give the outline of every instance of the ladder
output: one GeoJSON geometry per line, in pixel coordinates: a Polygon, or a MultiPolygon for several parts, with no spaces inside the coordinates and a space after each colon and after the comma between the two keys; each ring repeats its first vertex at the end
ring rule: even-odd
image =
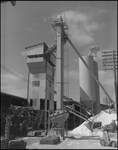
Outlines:
{"type": "MultiPolygon", "coordinates": [[[[44,114],[44,109],[43,110],[39,110],[36,123],[36,128],[39,129],[40,127],[41,122],[44,114]]],[[[45,105],[44,103],[43,108],[44,108],[44,104],[45,105]]]]}

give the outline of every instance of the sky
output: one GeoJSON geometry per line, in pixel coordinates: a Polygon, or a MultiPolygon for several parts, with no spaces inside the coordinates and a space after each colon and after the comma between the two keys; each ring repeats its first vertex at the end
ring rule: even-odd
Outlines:
{"type": "MultiPolygon", "coordinates": [[[[2,3],[1,6],[1,62],[2,66],[1,71],[1,91],[7,93],[15,95],[26,98],[27,96],[27,88],[28,70],[26,62],[26,54],[25,47],[31,46],[39,43],[44,42],[49,46],[53,44],[56,39],[56,34],[51,25],[53,19],[55,19],[58,15],[62,15],[68,26],[68,31],[69,37],[80,53],[82,55],[88,55],[89,51],[89,46],[92,44],[96,44],[100,49],[97,54],[98,66],[99,80],[102,84],[113,100],[115,101],[114,84],[114,78],[113,71],[104,71],[102,64],[102,52],[109,50],[117,50],[117,1],[17,1],[15,6],[12,6],[10,2],[2,3]],[[19,78],[11,74],[5,67],[14,72],[20,76],[19,78]]],[[[78,58],[76,54],[70,45],[66,44],[66,48],[68,49],[69,63],[69,69],[68,73],[69,79],[69,85],[65,88],[69,90],[68,96],[75,100],[79,100],[79,75],[78,58]]],[[[103,98],[105,95],[100,87],[100,94],[101,104],[103,98]]],[[[65,75],[65,81],[67,78],[65,75]]]]}

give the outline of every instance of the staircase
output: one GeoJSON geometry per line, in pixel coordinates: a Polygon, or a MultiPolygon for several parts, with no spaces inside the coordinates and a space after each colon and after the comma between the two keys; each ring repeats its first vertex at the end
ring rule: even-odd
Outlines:
{"type": "Polygon", "coordinates": [[[35,126],[37,130],[39,130],[43,116],[45,111],[44,110],[44,106],[43,104],[43,109],[38,111],[37,120],[35,126]]]}

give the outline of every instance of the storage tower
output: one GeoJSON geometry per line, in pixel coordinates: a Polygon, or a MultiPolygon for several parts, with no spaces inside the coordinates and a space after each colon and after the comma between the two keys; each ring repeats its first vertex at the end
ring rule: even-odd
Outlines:
{"type": "MultiPolygon", "coordinates": [[[[79,80],[80,86],[80,101],[84,102],[83,103],[87,108],[92,110],[94,114],[96,114],[100,112],[100,101],[99,86],[95,80],[92,76],[87,68],[81,60],[80,58],[79,60],[79,78],[80,82],[79,80]]],[[[86,62],[90,68],[92,72],[96,75],[96,76],[98,80],[98,66],[97,62],[94,58],[93,56],[83,56],[83,58],[86,62]]]]}
{"type": "Polygon", "coordinates": [[[56,58],[54,54],[52,53],[46,55],[45,53],[48,49],[48,47],[45,43],[42,43],[28,47],[26,47],[27,53],[27,65],[29,69],[29,89],[28,94],[29,92],[28,99],[29,103],[30,103],[30,99],[34,100],[33,101],[33,106],[34,110],[40,110],[40,103],[41,99],[48,100],[49,100],[49,104],[48,109],[53,110],[54,108],[54,74],[55,64],[56,58]]]}

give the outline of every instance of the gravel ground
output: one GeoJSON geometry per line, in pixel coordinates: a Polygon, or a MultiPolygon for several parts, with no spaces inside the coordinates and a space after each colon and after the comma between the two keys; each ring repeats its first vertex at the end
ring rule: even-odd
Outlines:
{"type": "Polygon", "coordinates": [[[33,138],[31,138],[26,141],[28,141],[27,146],[26,148],[29,149],[112,149],[110,148],[115,149],[116,149],[118,148],[114,148],[106,146],[101,146],[100,144],[100,140],[98,139],[79,139],[71,138],[67,138],[63,141],[56,145],[40,144],[39,140],[41,139],[35,137],[33,138]]]}

